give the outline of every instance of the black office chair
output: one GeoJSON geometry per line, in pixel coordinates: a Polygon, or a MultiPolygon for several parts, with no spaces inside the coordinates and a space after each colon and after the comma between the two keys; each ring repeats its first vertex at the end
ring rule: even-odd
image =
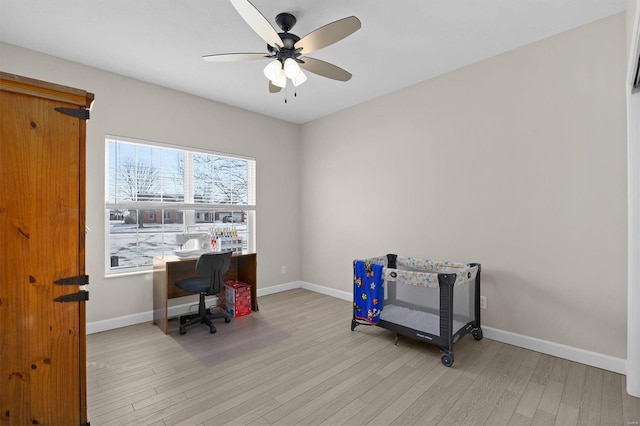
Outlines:
{"type": "Polygon", "coordinates": [[[205,296],[218,294],[224,285],[222,278],[229,268],[231,262],[232,252],[228,252],[219,252],[208,253],[201,255],[196,264],[196,277],[184,279],[176,282],[175,285],[179,288],[190,293],[199,294],[199,308],[197,314],[185,315],[180,317],[180,327],[179,331],[181,335],[186,334],[186,327],[198,323],[208,325],[212,334],[217,331],[212,321],[213,319],[224,318],[226,324],[231,321],[230,315],[220,309],[220,313],[213,313],[205,307],[205,296]]]}

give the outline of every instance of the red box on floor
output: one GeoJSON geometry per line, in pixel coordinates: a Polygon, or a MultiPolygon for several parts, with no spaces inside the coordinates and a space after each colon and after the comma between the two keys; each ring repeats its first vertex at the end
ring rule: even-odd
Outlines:
{"type": "Polygon", "coordinates": [[[251,289],[248,284],[238,281],[228,281],[225,283],[224,300],[224,308],[232,317],[239,317],[245,315],[249,315],[251,312],[251,289]]]}

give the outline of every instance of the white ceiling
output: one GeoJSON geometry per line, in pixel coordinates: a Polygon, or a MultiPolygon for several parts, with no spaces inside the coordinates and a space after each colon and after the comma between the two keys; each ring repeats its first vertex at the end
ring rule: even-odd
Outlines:
{"type": "Polygon", "coordinates": [[[284,92],[268,94],[268,82],[261,71],[269,60],[226,63],[208,63],[201,60],[201,55],[219,53],[266,52],[266,43],[251,30],[227,0],[0,0],[0,41],[38,51],[295,123],[303,123],[464,66],[607,16],[624,11],[627,0],[305,0],[250,0],[277,29],[274,18],[281,11],[296,15],[297,23],[291,32],[301,37],[327,23],[353,15],[361,20],[362,28],[344,40],[308,55],[342,67],[354,75],[349,82],[339,82],[310,74],[307,82],[297,88],[297,98],[289,88],[285,105],[284,92]]]}

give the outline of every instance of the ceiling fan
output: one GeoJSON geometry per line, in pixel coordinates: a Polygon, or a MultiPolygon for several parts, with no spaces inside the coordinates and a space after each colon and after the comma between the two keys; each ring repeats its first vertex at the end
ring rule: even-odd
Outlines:
{"type": "Polygon", "coordinates": [[[288,78],[296,87],[308,79],[302,69],[324,77],[340,81],[348,81],[352,76],[349,72],[333,64],[304,55],[328,46],[341,40],[361,28],[361,21],[353,15],[330,23],[315,30],[301,38],[294,34],[289,32],[296,23],[296,17],[289,13],[281,13],[276,16],[276,22],[282,31],[278,33],[263,15],[247,0],[230,0],[231,3],[246,22],[267,44],[267,53],[235,53],[204,55],[203,60],[210,62],[224,62],[258,60],[267,58],[274,59],[264,68],[264,74],[269,80],[269,92],[276,93],[286,86],[288,78]]]}

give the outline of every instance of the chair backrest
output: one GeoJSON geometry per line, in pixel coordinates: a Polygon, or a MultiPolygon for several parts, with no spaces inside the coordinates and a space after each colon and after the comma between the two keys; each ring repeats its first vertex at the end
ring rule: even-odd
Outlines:
{"type": "Polygon", "coordinates": [[[211,282],[208,294],[217,294],[224,285],[222,278],[224,274],[228,271],[231,262],[232,252],[228,251],[229,252],[214,252],[201,255],[196,264],[196,274],[200,276],[211,277],[211,282]]]}

